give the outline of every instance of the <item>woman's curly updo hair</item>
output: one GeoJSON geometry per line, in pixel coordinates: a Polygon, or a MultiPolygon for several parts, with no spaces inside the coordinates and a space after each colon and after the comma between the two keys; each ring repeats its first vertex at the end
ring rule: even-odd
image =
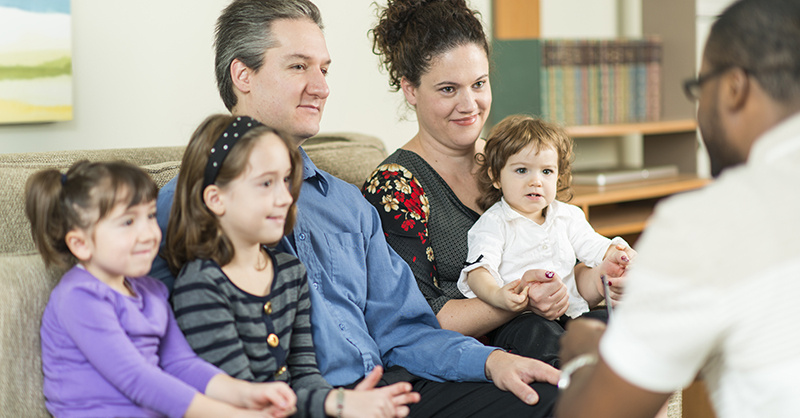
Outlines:
{"type": "Polygon", "coordinates": [[[574,157],[572,140],[560,126],[526,115],[512,115],[505,118],[491,129],[483,153],[476,154],[476,160],[481,168],[478,174],[478,185],[481,195],[477,201],[479,207],[483,210],[487,210],[502,198],[502,191],[494,187],[494,179],[499,179],[502,171],[510,157],[533,145],[538,150],[545,148],[552,148],[558,153],[558,164],[557,199],[564,202],[570,201],[573,196],[571,187],[572,179],[571,165],[574,157]]]}
{"type": "Polygon", "coordinates": [[[370,31],[373,37],[373,53],[381,57],[381,64],[387,69],[390,78],[389,83],[393,91],[400,90],[400,82],[404,78],[414,86],[419,86],[421,76],[429,70],[433,58],[457,46],[475,44],[482,48],[489,57],[489,46],[478,12],[469,8],[465,0],[388,0],[387,6],[378,13],[379,23],[370,31]]]}

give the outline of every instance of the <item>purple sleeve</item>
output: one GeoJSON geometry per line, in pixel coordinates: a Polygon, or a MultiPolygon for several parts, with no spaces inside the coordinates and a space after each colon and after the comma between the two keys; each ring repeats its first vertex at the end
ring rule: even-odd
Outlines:
{"type": "MultiPolygon", "coordinates": [[[[90,364],[109,382],[123,394],[137,404],[169,416],[183,416],[197,391],[189,384],[185,383],[146,359],[123,328],[115,308],[114,295],[107,292],[98,292],[90,286],[77,286],[69,290],[69,295],[62,298],[58,308],[60,322],[69,336],[90,364]]],[[[150,302],[159,302],[151,300],[155,297],[151,294],[150,302]]],[[[173,319],[171,328],[176,328],[173,319]]],[[[162,301],[166,307],[166,300],[162,301]]]]}
{"type": "Polygon", "coordinates": [[[224,372],[215,366],[207,362],[196,355],[189,345],[177,324],[174,314],[171,309],[168,309],[168,320],[166,333],[159,350],[160,365],[163,370],[193,387],[199,392],[204,393],[210,380],[216,375],[224,372]]]}

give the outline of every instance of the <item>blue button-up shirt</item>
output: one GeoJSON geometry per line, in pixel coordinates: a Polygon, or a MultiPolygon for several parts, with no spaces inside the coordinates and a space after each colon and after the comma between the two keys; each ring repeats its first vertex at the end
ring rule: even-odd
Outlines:
{"type": "MultiPolygon", "coordinates": [[[[283,238],[278,249],[295,255],[306,265],[312,304],[311,323],[319,370],[333,386],[347,385],[365,376],[377,365],[388,367],[399,365],[415,375],[437,381],[486,381],[484,366],[489,354],[494,350],[456,332],[441,329],[435,316],[419,290],[409,266],[386,243],[379,216],[375,208],[366,201],[356,187],[317,168],[302,149],[304,184],[297,203],[298,213],[292,236],[283,238]]],[[[160,227],[165,230],[176,183],[174,178],[160,190],[157,206],[160,227]]],[[[150,274],[170,285],[174,279],[159,256],[150,274]]]]}
{"type": "Polygon", "coordinates": [[[435,316],[419,290],[409,266],[386,243],[379,216],[375,208],[366,201],[356,187],[317,168],[302,149],[304,183],[298,202],[298,214],[291,239],[284,238],[279,248],[297,256],[306,265],[312,302],[311,319],[319,369],[325,378],[334,386],[349,384],[365,376],[377,365],[391,366],[400,365],[415,375],[438,381],[486,381],[484,368],[487,357],[494,350],[456,332],[441,329],[435,316]]]}

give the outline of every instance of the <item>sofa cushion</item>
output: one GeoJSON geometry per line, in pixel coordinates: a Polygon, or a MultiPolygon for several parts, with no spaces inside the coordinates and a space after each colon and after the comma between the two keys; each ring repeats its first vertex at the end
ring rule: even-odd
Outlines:
{"type": "Polygon", "coordinates": [[[125,160],[140,165],[148,165],[168,161],[181,161],[185,146],[171,146],[165,147],[129,148],[111,149],[58,151],[0,154],[0,167],[24,167],[39,168],[50,167],[65,168],[71,166],[74,162],[85,159],[92,161],[125,160]]]}
{"type": "Polygon", "coordinates": [[[0,416],[17,417],[29,417],[48,416],[44,403],[42,388],[43,379],[39,328],[43,311],[49,298],[50,292],[61,276],[61,271],[45,269],[42,259],[38,253],[32,252],[26,254],[0,255],[0,280],[3,290],[0,294],[0,362],[2,369],[0,373],[0,416]]]}
{"type": "MultiPolygon", "coordinates": [[[[0,189],[0,213],[0,223],[4,226],[0,231],[0,253],[5,254],[19,252],[35,251],[35,247],[30,234],[30,225],[24,213],[24,187],[29,176],[44,168],[55,168],[65,172],[69,166],[51,165],[47,163],[41,166],[26,163],[16,166],[12,166],[0,164],[0,184],[6,185],[0,189]]],[[[143,168],[155,181],[159,188],[177,174],[180,166],[180,161],[169,161],[142,166],[143,168]]]]}

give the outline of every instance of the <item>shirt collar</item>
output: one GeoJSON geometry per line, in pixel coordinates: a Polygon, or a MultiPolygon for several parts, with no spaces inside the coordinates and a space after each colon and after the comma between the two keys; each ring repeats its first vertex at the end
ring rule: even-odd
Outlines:
{"type": "MultiPolygon", "coordinates": [[[[509,205],[502,196],[500,202],[502,212],[507,219],[511,220],[515,220],[520,219],[530,222],[535,223],[534,221],[526,217],[515,210],[509,205]]],[[[548,224],[550,220],[554,218],[557,211],[557,204],[555,200],[548,206],[547,215],[543,224],[542,225],[548,224]]]]}
{"type": "Polygon", "coordinates": [[[800,151],[800,113],[796,113],[763,134],[753,145],[748,162],[760,165],[775,163],[787,157],[800,151]]]}
{"type": "Polygon", "coordinates": [[[303,163],[303,179],[305,183],[318,189],[324,196],[327,195],[329,185],[327,180],[323,174],[324,172],[318,169],[311,159],[308,156],[302,147],[299,147],[299,151],[301,155],[303,163]]]}

